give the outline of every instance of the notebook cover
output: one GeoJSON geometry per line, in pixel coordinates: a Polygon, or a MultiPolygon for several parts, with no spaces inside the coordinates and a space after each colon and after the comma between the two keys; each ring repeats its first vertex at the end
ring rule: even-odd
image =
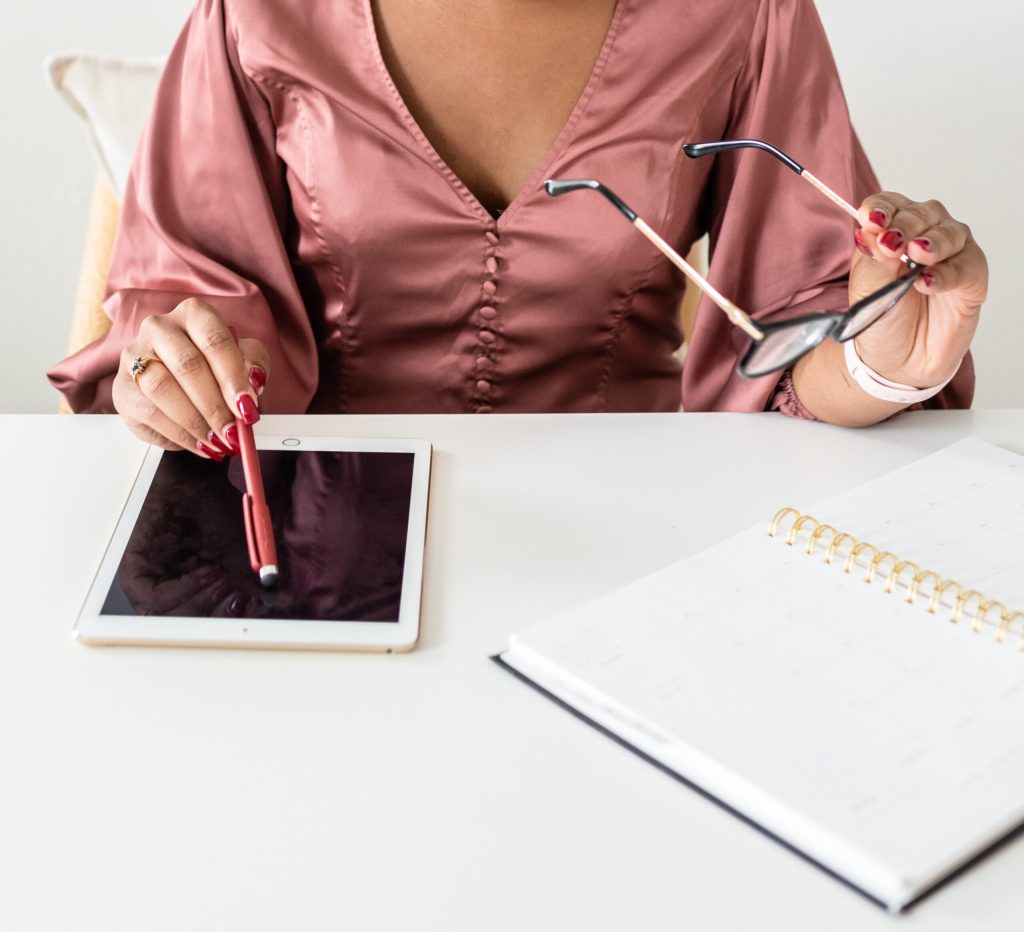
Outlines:
{"type": "Polygon", "coordinates": [[[887,912],[906,912],[937,890],[1024,832],[1024,821],[931,886],[925,889],[897,910],[890,910],[886,903],[811,856],[716,796],[705,788],[693,782],[596,721],[574,706],[552,693],[506,661],[501,653],[489,657],[495,664],[552,702],[675,780],[681,783],[804,860],[887,912]]]}

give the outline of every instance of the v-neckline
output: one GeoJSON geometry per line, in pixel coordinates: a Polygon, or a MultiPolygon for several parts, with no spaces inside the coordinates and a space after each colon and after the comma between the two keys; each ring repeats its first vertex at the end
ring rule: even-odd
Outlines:
{"type": "Polygon", "coordinates": [[[503,229],[524,200],[536,193],[540,181],[564,152],[600,81],[614,44],[627,0],[616,0],[614,11],[604,39],[584,87],[562,128],[520,189],[496,219],[437,151],[407,106],[392,77],[382,53],[371,0],[362,0],[362,4],[371,53],[402,120],[434,166],[472,211],[492,229],[503,229]]]}

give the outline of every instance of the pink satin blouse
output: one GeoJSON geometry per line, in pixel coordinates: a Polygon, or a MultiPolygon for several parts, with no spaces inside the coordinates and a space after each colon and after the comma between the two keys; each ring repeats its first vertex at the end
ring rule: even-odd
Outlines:
{"type": "MultiPolygon", "coordinates": [[[[167,64],[126,192],[105,307],[114,324],[108,335],[55,367],[48,376],[77,411],[108,411],[119,354],[147,315],[167,312],[187,296],[206,297],[239,332],[266,343],[274,365],[262,408],[274,412],[578,412],[766,409],[802,413],[789,380],[773,376],[747,382],[734,371],[747,339],[706,299],[699,311],[683,371],[675,354],[682,340],[677,311],[685,281],[601,196],[584,191],[552,200],[541,188],[544,178],[595,177],[608,185],[681,252],[709,230],[712,244],[711,282],[763,321],[846,305],[853,225],[837,208],[771,158],[753,151],[694,161],[681,154],[683,142],[759,137],[779,145],[854,204],[879,187],[853,131],[826,38],[811,0],[619,0],[607,37],[574,110],[547,154],[501,216],[493,218],[438,155],[407,110],[383,62],[368,0],[200,0],[167,64]]],[[[970,361],[931,406],[967,406],[974,386],[970,361]]]]}

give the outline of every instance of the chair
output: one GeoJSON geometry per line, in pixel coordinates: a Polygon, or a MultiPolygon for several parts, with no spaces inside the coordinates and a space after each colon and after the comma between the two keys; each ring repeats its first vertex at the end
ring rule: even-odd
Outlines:
{"type": "MultiPolygon", "coordinates": [[[[90,343],[104,336],[112,324],[103,309],[103,300],[120,211],[118,201],[102,172],[97,172],[94,184],[68,342],[68,355],[72,355],[90,343]]],[[[62,397],[58,408],[61,413],[73,413],[62,397]]]]}

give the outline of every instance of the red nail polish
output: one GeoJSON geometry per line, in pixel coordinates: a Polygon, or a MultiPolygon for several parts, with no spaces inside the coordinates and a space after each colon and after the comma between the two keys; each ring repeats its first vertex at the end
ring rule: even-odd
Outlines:
{"type": "Polygon", "coordinates": [[[860,230],[855,228],[854,234],[855,246],[864,254],[870,257],[873,257],[873,253],[864,240],[860,230]]]}
{"type": "Polygon", "coordinates": [[[259,421],[260,417],[257,407],[251,396],[243,393],[238,396],[236,400],[236,406],[240,416],[245,424],[250,426],[259,421]]]}
{"type": "Polygon", "coordinates": [[[248,375],[249,381],[258,394],[262,394],[267,378],[266,372],[262,368],[257,366],[250,367],[248,375]]]}
{"type": "Polygon", "coordinates": [[[224,429],[224,435],[230,445],[230,453],[233,455],[240,453],[240,442],[237,427],[233,424],[224,429]]]}
{"type": "Polygon", "coordinates": [[[926,238],[916,238],[911,242],[927,253],[932,251],[932,244],[930,240],[926,238]]]}
{"type": "Polygon", "coordinates": [[[892,251],[897,251],[902,247],[904,240],[902,233],[891,229],[881,236],[880,241],[886,248],[892,251]]]}
{"type": "Polygon", "coordinates": [[[231,448],[212,430],[210,430],[207,439],[207,443],[225,456],[231,454],[231,448]]]}
{"type": "Polygon", "coordinates": [[[921,275],[922,280],[927,287],[931,287],[934,282],[934,274],[929,271],[924,271],[921,275]]]}
{"type": "Polygon", "coordinates": [[[880,227],[885,227],[887,223],[887,215],[883,210],[875,208],[869,212],[869,218],[872,223],[880,227]]]}
{"type": "Polygon", "coordinates": [[[197,441],[197,446],[198,450],[215,462],[220,462],[224,459],[224,455],[201,441],[197,441]]]}

